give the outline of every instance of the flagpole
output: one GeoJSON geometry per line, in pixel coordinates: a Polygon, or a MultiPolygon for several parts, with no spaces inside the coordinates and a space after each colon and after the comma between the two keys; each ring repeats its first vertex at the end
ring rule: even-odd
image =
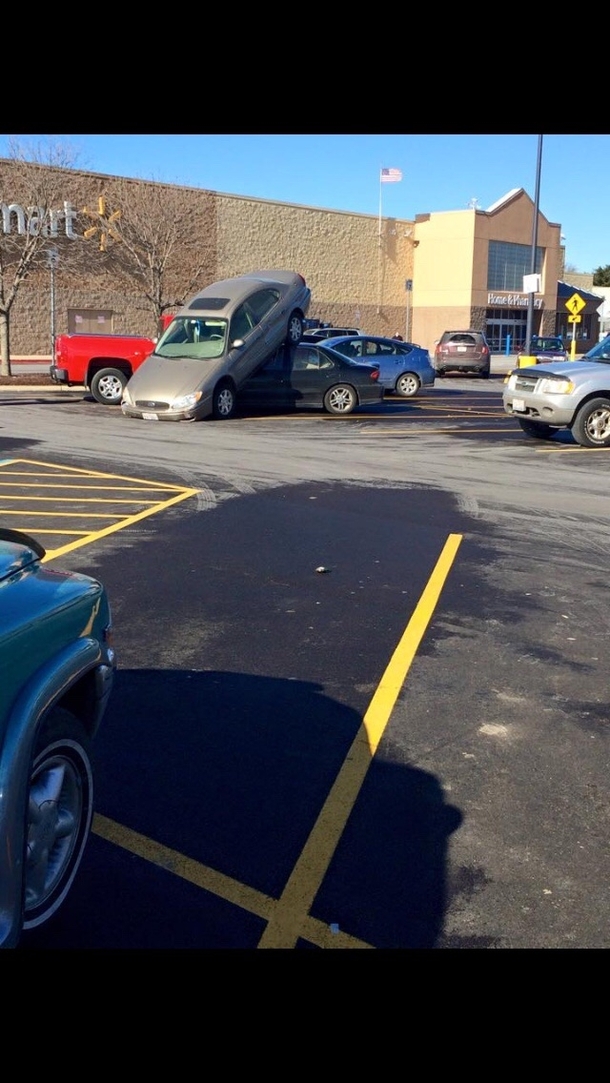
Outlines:
{"type": "Polygon", "coordinates": [[[379,246],[381,246],[381,234],[382,230],[381,226],[382,218],[382,179],[381,181],[382,173],[382,168],[380,165],[379,172],[379,202],[378,225],[378,230],[379,246]]]}
{"type": "Polygon", "coordinates": [[[382,168],[380,164],[379,171],[379,204],[378,227],[378,299],[377,314],[380,314],[381,310],[382,278],[382,178],[382,168]]]}

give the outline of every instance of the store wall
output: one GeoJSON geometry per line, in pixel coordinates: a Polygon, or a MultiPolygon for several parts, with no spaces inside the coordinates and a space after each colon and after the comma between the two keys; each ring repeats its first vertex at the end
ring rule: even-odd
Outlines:
{"type": "MultiPolygon", "coordinates": [[[[194,230],[205,253],[204,270],[197,288],[220,279],[260,268],[289,268],[303,273],[313,293],[309,316],[339,325],[355,323],[367,332],[389,335],[405,329],[407,297],[404,281],[413,277],[412,221],[382,218],[380,235],[378,217],[220,194],[197,189],[180,188],[186,203],[192,208],[194,230]]],[[[55,275],[55,333],[68,332],[68,309],[112,309],[112,333],[157,334],[154,318],[141,289],[124,287],[114,276],[92,242],[85,273],[71,274],[61,256],[55,275]]],[[[11,314],[10,337],[12,356],[46,356],[50,350],[51,328],[50,273],[45,269],[33,272],[21,286],[11,314]]],[[[124,179],[72,170],[51,170],[60,175],[62,196],[78,208],[95,204],[101,194],[112,200],[116,181],[125,183],[124,179]]],[[[1,201],[20,202],[16,176],[12,182],[11,162],[0,159],[1,201]]],[[[153,183],[131,179],[128,184],[135,186],[153,183]]],[[[157,189],[175,190],[175,186],[154,184],[157,189]]]]}
{"type": "MultiPolygon", "coordinates": [[[[523,189],[517,189],[499,201],[488,211],[470,209],[417,216],[415,227],[414,294],[413,338],[431,350],[444,330],[473,328],[485,331],[489,292],[487,284],[488,248],[490,240],[521,244],[531,247],[534,203],[523,189]]],[[[537,246],[545,250],[542,283],[542,332],[554,334],[557,300],[557,283],[562,263],[561,226],[550,222],[539,212],[537,246]]]]}

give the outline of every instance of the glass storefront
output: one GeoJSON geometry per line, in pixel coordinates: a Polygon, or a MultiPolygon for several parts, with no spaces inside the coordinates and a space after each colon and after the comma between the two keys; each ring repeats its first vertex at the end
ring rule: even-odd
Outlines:
{"type": "MultiPolygon", "coordinates": [[[[486,310],[486,335],[492,353],[517,353],[525,344],[527,321],[527,309],[494,308],[486,310]]],[[[540,311],[534,311],[534,321],[532,329],[533,334],[538,333],[540,318],[540,311]]]]}

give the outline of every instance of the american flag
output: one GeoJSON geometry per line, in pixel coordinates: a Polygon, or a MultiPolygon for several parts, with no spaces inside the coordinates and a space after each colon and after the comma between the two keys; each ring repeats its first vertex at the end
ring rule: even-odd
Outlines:
{"type": "Polygon", "coordinates": [[[394,168],[381,168],[380,178],[380,182],[397,182],[402,180],[402,174],[401,170],[394,168]]]}

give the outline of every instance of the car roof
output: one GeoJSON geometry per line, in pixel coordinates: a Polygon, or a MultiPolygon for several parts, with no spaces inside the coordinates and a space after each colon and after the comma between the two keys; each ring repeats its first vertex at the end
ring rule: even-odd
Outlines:
{"type": "Polygon", "coordinates": [[[480,335],[484,336],[485,333],[481,331],[472,329],[457,329],[455,330],[447,331],[443,332],[443,335],[466,334],[475,335],[480,335]]]}
{"type": "Polygon", "coordinates": [[[191,297],[176,315],[184,316],[191,314],[193,310],[213,312],[217,314],[225,314],[242,301],[248,298],[254,290],[275,284],[286,287],[295,284],[300,280],[296,273],[282,270],[261,270],[212,283],[191,297]]]}

